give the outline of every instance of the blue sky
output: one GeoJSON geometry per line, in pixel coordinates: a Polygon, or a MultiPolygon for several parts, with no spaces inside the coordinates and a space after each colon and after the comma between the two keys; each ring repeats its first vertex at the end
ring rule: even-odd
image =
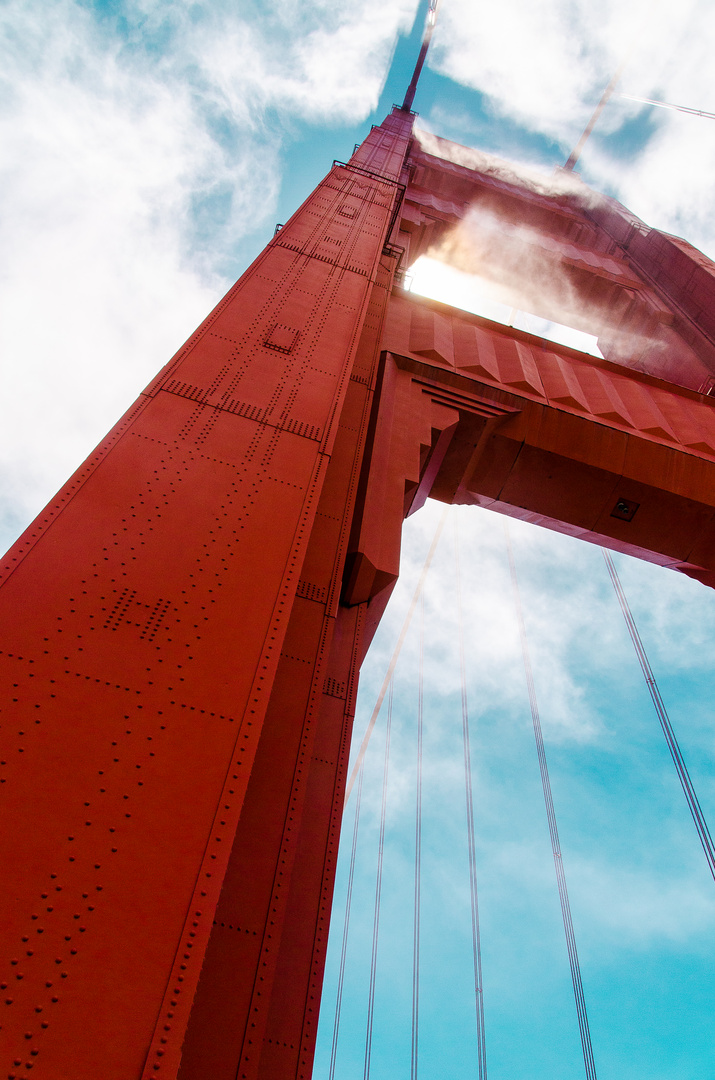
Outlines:
{"type": "MultiPolygon", "coordinates": [[[[0,545],[15,538],[324,174],[403,96],[419,45],[423,16],[414,0],[311,0],[236,4],[153,1],[5,0],[0,9],[1,246],[0,287],[0,545]]],[[[513,533],[599,1076],[637,1080],[715,1079],[708,1014],[713,997],[715,893],[597,549],[515,523],[513,533]]],[[[487,1056],[492,1077],[567,1080],[580,1074],[577,1033],[500,523],[491,514],[460,511],[482,909],[487,1056]]],[[[672,3],[505,0],[487,7],[468,0],[445,0],[415,105],[424,129],[549,171],[565,161],[610,76],[630,49],[623,90],[715,112],[711,71],[715,10],[703,0],[672,3]]],[[[425,900],[422,1076],[472,1077],[467,878],[458,738],[460,724],[449,525],[427,593],[425,900]]],[[[618,197],[649,223],[685,237],[715,255],[715,124],[614,98],[584,154],[580,168],[585,181],[618,197]]],[[[622,558],[617,562],[706,814],[714,822],[712,672],[715,609],[710,592],[673,574],[622,558]]],[[[373,1077],[409,1072],[410,919],[416,641],[410,637],[400,666],[388,822],[388,849],[373,1077]]],[[[366,977],[363,958],[371,917],[382,735],[378,728],[368,764],[351,953],[350,1002],[343,1019],[339,1076],[362,1076],[366,977]]],[[[405,529],[403,577],[364,671],[357,729],[365,725],[434,525],[435,507],[428,506],[405,529]]],[[[316,1075],[325,1077],[332,994],[329,971],[316,1075]]]]}
{"type": "MultiPolygon", "coordinates": [[[[512,534],[599,1077],[686,1078],[715,1076],[712,1042],[714,888],[598,548],[511,522],[512,534]]],[[[463,508],[450,513],[459,516],[477,830],[487,1055],[491,1076],[564,1080],[583,1074],[577,1025],[500,517],[463,508]]],[[[461,771],[461,720],[455,616],[453,521],[449,521],[426,589],[425,742],[422,969],[422,1076],[476,1076],[464,787],[461,771]]],[[[374,1040],[379,1049],[373,1075],[409,1075],[412,871],[416,761],[415,739],[419,628],[414,624],[398,665],[387,814],[387,839],[374,1040]]],[[[657,568],[620,557],[617,564],[706,813],[713,820],[713,717],[710,677],[715,610],[706,590],[657,568]]],[[[344,997],[336,1077],[362,1077],[385,715],[375,729],[367,764],[347,967],[353,993],[344,997]]],[[[441,508],[431,505],[408,522],[403,573],[390,622],[382,626],[363,680],[357,732],[364,730],[441,508]]],[[[336,899],[336,939],[332,941],[316,1076],[327,1076],[334,1005],[329,986],[335,981],[347,869],[344,851],[336,899]]],[[[345,817],[351,834],[352,800],[345,817]]]]}

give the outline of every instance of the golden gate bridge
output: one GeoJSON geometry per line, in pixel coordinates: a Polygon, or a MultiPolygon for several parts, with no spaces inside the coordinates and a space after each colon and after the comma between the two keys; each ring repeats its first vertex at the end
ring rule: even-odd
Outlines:
{"type": "MultiPolygon", "coordinates": [[[[411,106],[434,19],[431,4],[427,34],[408,95],[317,188],[7,555],[2,564],[3,772],[4,974],[1,1034],[7,1076],[201,1078],[311,1076],[359,668],[398,577],[402,521],[432,498],[448,504],[479,506],[599,544],[710,871],[714,866],[711,836],[610,552],[626,552],[713,585],[715,327],[711,326],[712,264],[688,244],[644,225],[619,204],[562,175],[549,187],[440,138],[419,139],[411,106]],[[464,261],[477,257],[500,302],[514,301],[598,338],[599,357],[405,290],[404,270],[427,252],[457,250],[464,261]],[[497,257],[488,260],[483,237],[499,238],[497,257]]],[[[586,1075],[597,1076],[588,1020],[516,565],[510,552],[512,587],[586,1075]]],[[[464,634],[458,634],[477,1066],[486,1075],[477,849],[464,634]]],[[[420,980],[423,679],[418,675],[411,1070],[417,1076],[420,980]]],[[[387,783],[383,787],[364,1068],[368,1076],[375,1002],[387,783]]],[[[337,1076],[338,1009],[330,1071],[337,1076]]],[[[392,716],[393,693],[388,679],[385,712],[392,716]]]]}

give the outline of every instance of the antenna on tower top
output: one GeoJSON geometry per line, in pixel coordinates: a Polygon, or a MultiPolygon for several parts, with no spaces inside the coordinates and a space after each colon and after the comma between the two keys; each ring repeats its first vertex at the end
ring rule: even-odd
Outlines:
{"type": "Polygon", "coordinates": [[[410,83],[401,107],[403,111],[411,112],[418,82],[430,43],[436,19],[439,0],[429,0],[429,4],[421,48],[410,83]]]}

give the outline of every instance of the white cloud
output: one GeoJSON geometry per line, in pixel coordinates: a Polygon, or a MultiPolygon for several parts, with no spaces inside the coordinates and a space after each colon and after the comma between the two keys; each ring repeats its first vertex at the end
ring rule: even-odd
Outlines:
{"type": "MultiPolygon", "coordinates": [[[[532,666],[535,672],[544,734],[553,743],[610,743],[607,720],[584,691],[584,660],[597,644],[599,670],[623,664],[624,640],[620,614],[615,607],[600,553],[594,546],[553,534],[518,521],[508,523],[515,552],[532,666]],[[578,597],[574,593],[574,578],[579,580],[578,597]]],[[[487,511],[459,508],[464,632],[470,676],[476,680],[469,693],[475,716],[484,710],[484,702],[497,700],[522,726],[531,724],[504,534],[504,519],[487,511]]],[[[457,693],[458,677],[455,640],[457,631],[456,597],[453,558],[453,523],[448,523],[427,580],[425,592],[427,639],[425,658],[425,684],[444,697],[457,693]]],[[[407,522],[403,550],[402,575],[373,647],[370,685],[365,687],[366,710],[370,708],[397,637],[401,620],[442,509],[438,504],[431,502],[407,522]]],[[[399,662],[414,673],[418,655],[417,614],[399,662]]],[[[708,594],[695,583],[683,582],[686,589],[693,585],[695,608],[708,610],[708,594]]],[[[679,580],[674,580],[672,602],[676,606],[679,580]]]]}
{"type": "Polygon", "coordinates": [[[0,270],[0,352],[5,390],[0,406],[0,535],[6,544],[53,493],[213,306],[242,265],[236,259],[245,236],[274,219],[281,178],[281,153],[285,130],[269,110],[288,118],[343,122],[363,118],[378,99],[396,33],[409,24],[415,0],[353,4],[271,4],[258,17],[234,5],[171,4],[146,0],[101,14],[72,0],[11,2],[4,5],[0,25],[0,53],[5,105],[0,113],[3,159],[0,172],[2,266],[0,270]]]}
{"type": "MultiPolygon", "coordinates": [[[[715,30],[715,9],[691,0],[682,5],[639,1],[628,5],[612,0],[558,0],[547,5],[520,0],[476,7],[467,0],[454,0],[441,11],[431,63],[442,73],[487,95],[488,103],[496,113],[559,142],[566,160],[610,80],[624,61],[621,90],[715,112],[715,93],[710,76],[711,44],[715,30]]],[[[711,253],[715,253],[715,214],[710,196],[710,179],[715,161],[715,122],[647,108],[614,96],[601,116],[578,166],[587,180],[598,188],[609,187],[628,207],[653,226],[682,235],[711,253]],[[641,137],[646,113],[654,133],[644,147],[628,141],[641,137]],[[640,134],[627,125],[641,117],[640,134]]]]}
{"type": "MultiPolygon", "coordinates": [[[[617,940],[638,950],[664,939],[690,941],[715,919],[706,865],[598,548],[514,521],[510,523],[540,713],[569,880],[588,943],[617,940]]],[[[462,508],[450,513],[459,515],[467,679],[482,878],[502,896],[528,888],[550,894],[553,886],[545,819],[501,518],[485,511],[462,508]]],[[[710,591],[674,573],[621,556],[616,559],[657,678],[668,676],[671,694],[662,686],[685,758],[689,761],[706,817],[715,813],[715,802],[703,777],[712,766],[712,718],[680,707],[677,687],[696,676],[708,682],[715,617],[710,591]]],[[[447,860],[460,865],[464,808],[452,526],[448,523],[427,580],[425,607],[425,780],[447,860]]],[[[442,508],[430,502],[406,524],[402,577],[378,633],[361,688],[355,731],[361,736],[442,508]]],[[[389,812],[393,826],[409,837],[409,819],[414,812],[416,695],[419,626],[417,614],[397,666],[389,812]]],[[[378,813],[385,720],[383,711],[370,749],[365,814],[378,813]]]]}
{"type": "Polygon", "coordinates": [[[677,13],[668,5],[647,3],[643,0],[626,5],[613,0],[560,0],[547,4],[508,0],[498,5],[476,8],[467,0],[453,0],[441,13],[432,63],[447,75],[490,96],[496,109],[560,140],[579,135],[604,89],[623,61],[632,80],[647,78],[649,83],[671,69],[672,48],[688,24],[693,2],[679,7],[677,13]]]}
{"type": "MultiPolygon", "coordinates": [[[[606,182],[615,180],[621,201],[648,223],[686,239],[715,259],[715,209],[712,204],[710,179],[715,168],[715,121],[660,110],[657,130],[636,160],[624,169],[605,157],[603,150],[594,147],[589,166],[596,177],[606,182]]],[[[705,97],[692,91],[685,101],[697,101],[699,108],[705,97]]]]}

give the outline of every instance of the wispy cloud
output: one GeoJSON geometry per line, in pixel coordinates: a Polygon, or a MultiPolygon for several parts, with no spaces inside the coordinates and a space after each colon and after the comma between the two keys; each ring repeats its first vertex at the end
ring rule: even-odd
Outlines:
{"type": "MultiPolygon", "coordinates": [[[[707,868],[598,549],[512,521],[512,534],[538,699],[573,900],[584,925],[588,947],[599,941],[641,949],[663,939],[693,942],[715,919],[707,868]]],[[[498,907],[533,888],[550,896],[554,882],[501,519],[487,512],[464,508],[454,511],[460,518],[464,623],[481,870],[498,907]]],[[[460,865],[464,825],[463,787],[453,540],[448,526],[428,579],[425,603],[425,778],[437,847],[451,865],[460,865]]],[[[701,587],[664,570],[621,557],[622,576],[656,672],[692,679],[694,667],[707,677],[711,655],[700,642],[715,630],[712,597],[701,587]],[[658,601],[650,607],[647,598],[658,590],[658,601]],[[676,650],[667,644],[679,637],[676,650]]],[[[414,812],[416,687],[419,651],[417,623],[411,630],[397,668],[390,802],[391,821],[410,847],[410,817],[414,812]]],[[[357,724],[361,734],[414,583],[441,509],[431,502],[407,524],[403,574],[376,641],[361,693],[357,724]]],[[[665,699],[697,785],[703,767],[712,767],[711,717],[699,718],[680,707],[674,683],[665,699]]],[[[382,752],[384,716],[376,729],[366,807],[369,820],[379,804],[377,762],[382,752]]],[[[706,816],[715,814],[715,803],[705,782],[699,785],[706,816]]],[[[459,904],[469,905],[465,881],[459,904]]]]}
{"type": "MultiPolygon", "coordinates": [[[[715,94],[709,72],[711,45],[715,31],[715,10],[695,0],[677,6],[667,3],[561,0],[545,6],[517,0],[477,8],[466,0],[454,0],[443,9],[431,62],[442,73],[485,94],[494,113],[556,141],[561,146],[564,160],[578,139],[608,82],[625,61],[620,87],[626,91],[711,111],[715,110],[715,94]]],[[[715,158],[715,122],[666,113],[615,96],[604,112],[578,166],[587,180],[599,188],[606,187],[649,224],[682,235],[711,253],[715,252],[715,218],[708,192],[715,158]]]]}
{"type": "Polygon", "coordinates": [[[4,103],[0,116],[3,158],[0,174],[2,267],[0,271],[0,349],[5,393],[0,404],[0,533],[4,547],[58,487],[211,308],[248,259],[248,237],[274,219],[282,172],[281,154],[292,125],[300,121],[344,123],[364,118],[377,101],[398,31],[410,26],[415,0],[350,4],[271,3],[260,10],[223,3],[202,6],[138,0],[107,8],[63,0],[49,6],[36,0],[9,0],[0,14],[0,52],[4,103]]]}

